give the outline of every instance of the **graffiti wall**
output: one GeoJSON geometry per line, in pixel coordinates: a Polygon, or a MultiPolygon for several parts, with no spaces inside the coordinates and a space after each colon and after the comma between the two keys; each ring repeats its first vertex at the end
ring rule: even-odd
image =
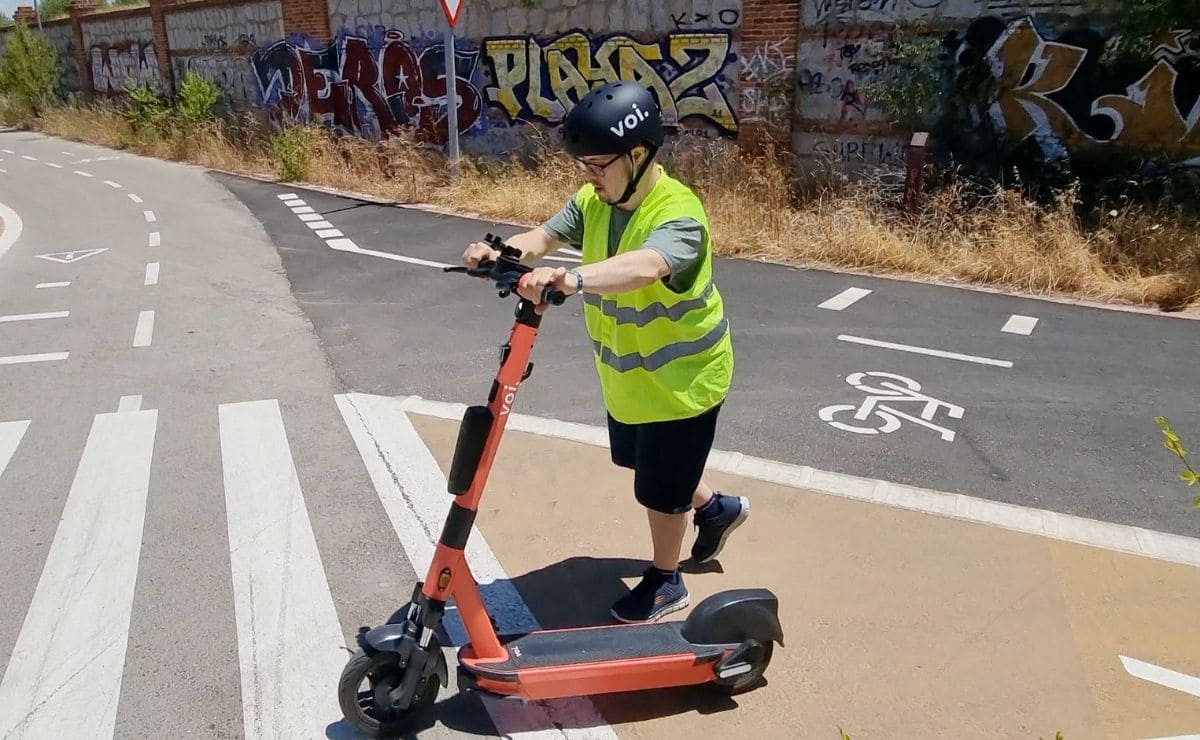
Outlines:
{"type": "MultiPolygon", "coordinates": [[[[332,44],[322,45],[305,38],[294,38],[272,44],[255,52],[250,59],[264,104],[284,120],[321,121],[346,133],[377,139],[403,126],[413,126],[420,138],[437,143],[448,140],[447,89],[442,44],[409,40],[400,30],[375,28],[341,32],[332,44]]],[[[479,52],[463,46],[455,48],[457,112],[459,134],[469,132],[478,122],[484,102],[477,83],[479,52]]]]}
{"type": "Polygon", "coordinates": [[[222,94],[222,103],[226,108],[239,109],[259,104],[262,100],[251,56],[259,47],[285,38],[281,5],[277,0],[269,2],[253,2],[209,8],[168,10],[165,19],[174,79],[180,81],[190,69],[215,84],[222,94]]]}
{"type": "Polygon", "coordinates": [[[136,15],[121,15],[116,17],[89,19],[82,23],[82,35],[91,68],[93,91],[101,95],[122,94],[130,86],[148,85],[158,92],[163,88],[154,47],[150,16],[148,12],[136,15]]]}
{"type": "Polygon", "coordinates": [[[79,92],[82,86],[80,70],[75,57],[75,45],[73,39],[72,29],[69,23],[61,23],[52,25],[47,24],[44,29],[45,35],[57,53],[59,77],[58,86],[58,93],[64,96],[79,92]]]}
{"type": "Polygon", "coordinates": [[[1170,162],[1190,161],[1200,166],[1200,35],[1185,29],[1165,34],[1142,65],[1117,65],[1105,56],[1107,33],[1085,25],[1073,25],[1056,32],[1025,16],[1008,22],[995,18],[980,18],[971,24],[957,53],[963,65],[984,65],[997,81],[996,100],[988,112],[994,124],[1013,142],[1034,140],[1047,158],[1060,159],[1074,152],[1120,150],[1142,153],[1170,162]]]}

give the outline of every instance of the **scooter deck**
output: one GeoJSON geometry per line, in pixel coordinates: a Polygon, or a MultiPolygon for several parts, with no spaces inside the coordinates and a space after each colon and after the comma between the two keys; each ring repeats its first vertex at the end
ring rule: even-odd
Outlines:
{"type": "Polygon", "coordinates": [[[616,625],[541,631],[513,636],[501,636],[501,641],[510,654],[507,661],[492,663],[473,663],[472,670],[482,677],[504,680],[523,670],[626,660],[635,660],[677,655],[692,655],[696,664],[715,661],[723,655],[723,646],[697,646],[682,637],[679,622],[626,625],[616,625]]]}

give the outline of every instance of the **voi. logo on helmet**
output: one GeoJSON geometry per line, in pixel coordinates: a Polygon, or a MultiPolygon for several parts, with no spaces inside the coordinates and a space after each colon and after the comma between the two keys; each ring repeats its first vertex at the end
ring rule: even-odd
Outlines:
{"type": "Polygon", "coordinates": [[[619,137],[623,137],[627,131],[631,131],[647,118],[648,114],[638,107],[637,103],[633,103],[633,112],[627,114],[625,118],[617,123],[617,125],[610,127],[610,130],[619,137]]]}

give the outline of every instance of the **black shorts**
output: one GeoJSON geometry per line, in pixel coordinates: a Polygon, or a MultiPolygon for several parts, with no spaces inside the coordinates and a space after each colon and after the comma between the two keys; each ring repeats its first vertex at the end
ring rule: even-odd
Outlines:
{"type": "Polygon", "coordinates": [[[634,470],[635,497],[643,505],[652,510],[674,514],[691,510],[693,495],[701,479],[714,439],[717,419],[721,405],[694,418],[632,425],[618,422],[609,414],[608,425],[612,460],[616,465],[634,470]]]}

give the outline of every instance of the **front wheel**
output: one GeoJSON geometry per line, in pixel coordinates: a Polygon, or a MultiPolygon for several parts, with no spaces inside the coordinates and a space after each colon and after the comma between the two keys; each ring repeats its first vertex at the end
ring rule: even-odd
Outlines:
{"type": "Polygon", "coordinates": [[[403,668],[394,656],[387,658],[371,658],[360,647],[345,666],[338,684],[338,700],[345,719],[370,738],[388,737],[412,730],[414,725],[436,702],[440,686],[438,675],[434,673],[422,678],[417,685],[414,698],[407,709],[400,710],[391,707],[387,697],[403,680],[403,668]],[[363,687],[364,678],[368,685],[363,687]]]}
{"type": "Polygon", "coordinates": [[[747,663],[751,666],[748,672],[726,678],[718,678],[714,682],[715,687],[723,693],[731,696],[742,693],[754,688],[763,675],[773,655],[773,642],[769,640],[755,646],[747,657],[747,663]]]}

